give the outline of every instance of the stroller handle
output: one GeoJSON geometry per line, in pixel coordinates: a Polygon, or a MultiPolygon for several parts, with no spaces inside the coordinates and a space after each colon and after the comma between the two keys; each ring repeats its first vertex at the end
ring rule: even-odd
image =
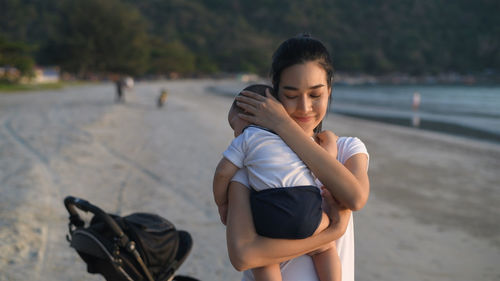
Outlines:
{"type": "Polygon", "coordinates": [[[114,233],[118,236],[121,246],[125,246],[129,241],[129,239],[113,218],[101,209],[85,200],[71,196],[67,196],[64,200],[64,204],[70,215],[70,219],[71,223],[78,227],[85,225],[83,221],[78,214],[75,208],[77,208],[85,212],[90,212],[97,216],[100,216],[110,227],[114,233]]]}

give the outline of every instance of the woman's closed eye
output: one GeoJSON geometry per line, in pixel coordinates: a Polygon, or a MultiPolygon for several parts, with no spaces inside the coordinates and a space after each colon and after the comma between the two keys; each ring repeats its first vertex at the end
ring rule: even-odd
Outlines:
{"type": "MultiPolygon", "coordinates": [[[[309,96],[309,97],[313,99],[316,99],[321,97],[321,93],[311,93],[307,95],[309,96]]],[[[296,95],[284,94],[284,97],[287,99],[295,99],[299,97],[299,95],[296,95]]]]}
{"type": "Polygon", "coordinates": [[[320,98],[322,94],[320,93],[312,92],[314,93],[310,93],[309,96],[312,98],[320,98]]]}

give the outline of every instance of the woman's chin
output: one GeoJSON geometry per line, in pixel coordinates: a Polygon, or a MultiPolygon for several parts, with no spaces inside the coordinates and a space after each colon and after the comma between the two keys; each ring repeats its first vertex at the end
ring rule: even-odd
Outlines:
{"type": "Polygon", "coordinates": [[[293,118],[296,123],[307,133],[308,132],[313,132],[315,127],[318,125],[313,118],[293,118]]]}

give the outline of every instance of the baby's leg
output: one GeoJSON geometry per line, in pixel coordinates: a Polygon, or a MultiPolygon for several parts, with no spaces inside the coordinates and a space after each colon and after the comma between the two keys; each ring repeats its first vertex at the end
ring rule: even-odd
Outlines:
{"type": "Polygon", "coordinates": [[[337,252],[335,242],[331,242],[329,248],[319,253],[315,253],[315,254],[311,256],[317,272],[320,281],[341,281],[341,268],[342,270],[340,259],[337,252]]]}
{"type": "MultiPolygon", "coordinates": [[[[327,245],[312,252],[308,253],[312,258],[320,281],[341,281],[341,265],[336,248],[335,242],[332,242],[327,245]]],[[[327,228],[330,222],[328,217],[324,211],[322,214],[322,219],[319,225],[314,234],[314,235],[322,231],[327,228]]]]}
{"type": "MultiPolygon", "coordinates": [[[[326,229],[329,225],[330,221],[329,217],[327,216],[325,212],[322,212],[322,218],[319,225],[313,235],[315,235],[326,229]]],[[[312,257],[314,255],[322,252],[327,250],[331,247],[330,245],[331,243],[327,245],[308,253],[308,255],[312,257]]]]}
{"type": "Polygon", "coordinates": [[[314,235],[315,235],[326,229],[329,225],[330,221],[329,218],[325,212],[322,212],[322,217],[319,225],[316,230],[313,234],[314,235]]]}
{"type": "Polygon", "coordinates": [[[270,265],[262,267],[260,267],[252,269],[252,272],[254,276],[254,280],[257,281],[282,281],[282,278],[280,270],[279,264],[273,264],[275,265],[270,265]]]}

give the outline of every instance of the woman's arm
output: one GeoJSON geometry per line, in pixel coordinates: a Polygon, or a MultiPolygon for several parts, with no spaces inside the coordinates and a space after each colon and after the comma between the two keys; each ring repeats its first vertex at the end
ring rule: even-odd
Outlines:
{"type": "Polygon", "coordinates": [[[331,155],[319,145],[311,140],[298,125],[293,120],[275,131],[287,144],[293,150],[334,196],[339,201],[352,210],[360,210],[366,203],[369,193],[369,183],[367,171],[368,159],[365,154],[357,154],[348,159],[344,165],[331,155]]]}
{"type": "Polygon", "coordinates": [[[351,210],[359,210],[364,206],[368,198],[369,192],[369,182],[367,172],[368,159],[366,155],[362,154],[357,154],[350,158],[345,164],[345,166],[338,161],[324,149],[311,139],[303,130],[288,114],[282,104],[269,94],[267,98],[251,92],[245,91],[241,93],[243,94],[236,97],[239,106],[246,110],[250,114],[240,114],[241,118],[250,122],[270,129],[276,132],[301,159],[326,187],[332,193],[334,197],[351,210]]]}
{"type": "Polygon", "coordinates": [[[333,198],[325,198],[329,204],[333,209],[330,213],[332,223],[328,228],[322,232],[314,236],[304,239],[297,240],[279,239],[273,239],[260,236],[256,234],[251,213],[249,198],[249,189],[240,183],[235,182],[231,182],[228,193],[229,197],[229,201],[226,234],[229,257],[231,262],[236,269],[240,271],[262,266],[279,263],[294,258],[312,251],[321,247],[328,243],[337,239],[345,232],[351,213],[348,209],[339,210],[335,204],[333,198]]]}

